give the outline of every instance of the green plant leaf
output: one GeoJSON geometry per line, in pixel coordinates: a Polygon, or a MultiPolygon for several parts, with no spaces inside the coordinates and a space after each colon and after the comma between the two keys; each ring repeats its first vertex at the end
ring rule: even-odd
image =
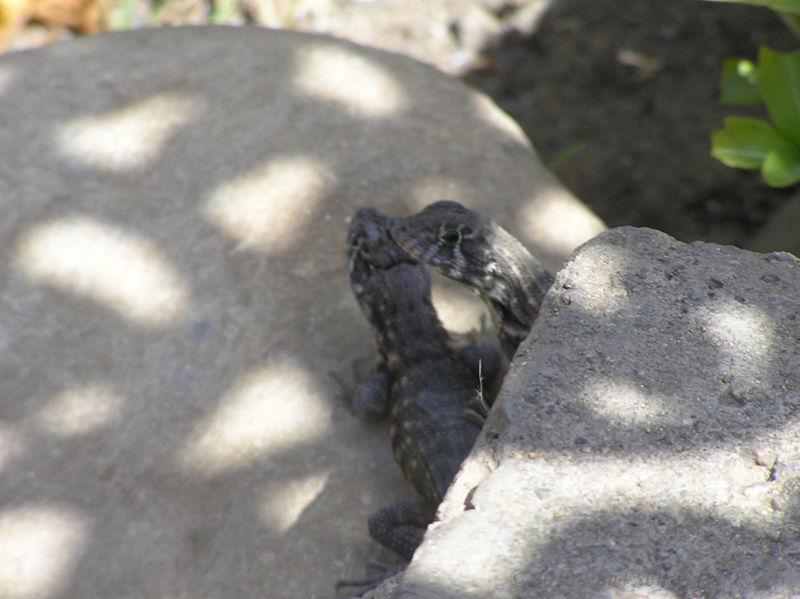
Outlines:
{"type": "Polygon", "coordinates": [[[800,14],[800,0],[767,0],[767,6],[773,10],[780,12],[800,14]]]}
{"type": "Polygon", "coordinates": [[[707,1],[718,2],[735,3],[753,5],[766,7],[768,4],[768,0],[709,0],[707,1]]]}
{"type": "Polygon", "coordinates": [[[726,104],[739,105],[756,104],[764,101],[758,83],[758,69],[751,60],[737,58],[729,58],[724,61],[721,82],[721,101],[726,104]]]}
{"type": "Polygon", "coordinates": [[[783,54],[772,50],[766,47],[761,47],[759,51],[759,83],[761,87],[763,97],[771,119],[776,129],[793,142],[800,144],[800,51],[789,54],[783,54]]]}
{"type": "Polygon", "coordinates": [[[136,0],[121,0],[120,2],[112,4],[110,15],[111,28],[115,30],[128,30],[133,27],[134,15],[136,7],[136,0]]]}
{"type": "Polygon", "coordinates": [[[800,37],[800,14],[794,13],[782,12],[778,14],[782,20],[787,27],[792,33],[796,37],[800,37]]]}
{"type": "Polygon", "coordinates": [[[214,0],[213,5],[214,7],[210,15],[210,21],[214,24],[224,24],[229,22],[238,8],[241,0],[214,0]]]}
{"type": "Polygon", "coordinates": [[[800,0],[708,0],[715,2],[723,2],[743,4],[765,7],[767,7],[779,12],[785,12],[789,13],[800,14],[800,0]]]}
{"type": "Polygon", "coordinates": [[[570,146],[548,162],[548,168],[554,169],[568,162],[581,152],[587,144],[583,139],[570,146]]]}
{"type": "Polygon", "coordinates": [[[724,164],[730,167],[748,169],[759,169],[770,151],[781,148],[793,149],[794,146],[766,122],[758,119],[732,116],[724,119],[725,128],[712,132],[712,155],[724,164]]]}
{"type": "Polygon", "coordinates": [[[762,166],[762,175],[765,181],[770,185],[776,187],[786,187],[800,181],[800,148],[794,147],[782,147],[771,150],[767,155],[762,166]]]}

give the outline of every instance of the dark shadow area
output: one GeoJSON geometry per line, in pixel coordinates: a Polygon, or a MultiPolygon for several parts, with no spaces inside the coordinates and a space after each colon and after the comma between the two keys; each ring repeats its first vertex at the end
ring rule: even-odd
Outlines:
{"type": "Polygon", "coordinates": [[[734,171],[710,157],[710,132],[721,127],[723,117],[730,114],[761,114],[757,111],[721,105],[718,100],[721,66],[725,57],[755,58],[760,44],[785,52],[797,49],[797,41],[772,11],[732,4],[687,0],[666,3],[650,0],[641,2],[577,0],[555,1],[532,36],[513,31],[491,42],[483,51],[483,58],[462,79],[487,93],[520,124],[546,164],[575,149],[573,157],[554,169],[559,179],[610,226],[631,225],[658,228],[684,241],[701,240],[742,245],[793,192],[768,187],[757,172],[734,171]]]}

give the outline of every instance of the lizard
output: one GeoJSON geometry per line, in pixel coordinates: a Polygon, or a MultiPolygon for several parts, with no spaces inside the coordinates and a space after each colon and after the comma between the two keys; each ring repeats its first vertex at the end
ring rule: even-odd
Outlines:
{"type": "MultiPolygon", "coordinates": [[[[370,536],[408,561],[412,556],[446,491],[481,430],[481,421],[469,416],[474,405],[478,385],[475,374],[449,343],[450,339],[432,304],[430,276],[425,266],[392,241],[390,231],[393,219],[367,207],[356,212],[348,230],[348,271],[352,290],[375,335],[378,349],[378,365],[375,371],[359,388],[353,399],[353,411],[368,418],[378,418],[388,412],[390,419],[390,436],[394,455],[403,473],[422,498],[420,502],[402,502],[386,506],[370,516],[368,523],[370,536]]],[[[336,586],[360,586],[377,580],[357,581],[342,580],[336,586]]]]}
{"type": "Polygon", "coordinates": [[[512,358],[519,344],[527,337],[546,293],[554,281],[552,274],[511,234],[489,218],[454,201],[440,201],[429,205],[417,214],[395,220],[391,233],[395,242],[419,260],[430,265],[448,277],[469,285],[481,296],[487,306],[499,338],[508,358],[512,358]]]}

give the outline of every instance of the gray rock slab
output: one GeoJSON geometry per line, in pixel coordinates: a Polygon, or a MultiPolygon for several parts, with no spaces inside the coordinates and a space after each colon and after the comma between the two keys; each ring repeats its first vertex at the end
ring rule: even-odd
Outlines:
{"type": "Polygon", "coordinates": [[[800,598],[800,261],[786,253],[758,254],[732,247],[701,243],[683,244],[662,233],[646,229],[622,228],[606,232],[581,247],[558,274],[529,338],[521,346],[484,431],[440,509],[442,521],[432,526],[403,578],[397,597],[588,598],[800,598]]]}
{"type": "MultiPolygon", "coordinates": [[[[0,507],[0,596],[12,599],[329,597],[337,577],[363,574],[364,560],[377,552],[366,531],[366,516],[385,503],[412,495],[393,461],[385,427],[362,425],[347,411],[338,379],[352,386],[354,361],[366,375],[374,360],[373,338],[348,289],[344,245],[348,217],[361,205],[405,215],[436,199],[453,198],[493,214],[556,267],[575,246],[602,230],[602,224],[544,170],[517,126],[484,96],[416,61],[329,38],[250,28],[211,27],[137,31],[104,35],[0,57],[0,507]]],[[[443,287],[437,301],[454,327],[464,327],[460,295],[443,287]]]]}

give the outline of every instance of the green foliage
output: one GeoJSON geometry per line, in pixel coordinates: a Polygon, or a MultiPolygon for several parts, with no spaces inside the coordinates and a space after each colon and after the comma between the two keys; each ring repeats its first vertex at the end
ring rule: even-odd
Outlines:
{"type": "Polygon", "coordinates": [[[716,2],[724,2],[744,4],[768,8],[776,12],[783,20],[789,29],[796,35],[800,37],[800,0],[708,0],[716,2]]]}
{"type": "MultiPolygon", "coordinates": [[[[725,128],[712,133],[712,155],[726,165],[737,168],[760,170],[765,182],[776,187],[784,187],[800,182],[800,51],[785,55],[762,46],[759,51],[758,64],[742,59],[729,59],[724,63],[722,77],[722,102],[737,105],[764,103],[771,123],[761,119],[741,117],[729,117],[725,119],[725,128]]],[[[771,4],[792,5],[800,12],[800,0],[763,1],[746,3],[765,5],[771,4]]]]}
{"type": "Polygon", "coordinates": [[[210,16],[210,21],[214,24],[223,24],[228,22],[232,17],[238,8],[241,0],[215,0],[213,4],[214,8],[210,16]]]}
{"type": "Polygon", "coordinates": [[[800,0],[709,0],[711,1],[739,3],[769,8],[777,12],[800,14],[800,0]]]}
{"type": "Polygon", "coordinates": [[[112,4],[110,19],[111,28],[119,30],[128,30],[132,28],[136,6],[136,0],[123,0],[112,4]]]}
{"type": "Polygon", "coordinates": [[[800,0],[767,0],[766,6],[778,12],[800,14],[800,0]]]}
{"type": "Polygon", "coordinates": [[[586,143],[583,139],[571,145],[565,150],[549,161],[548,166],[551,169],[555,169],[571,160],[581,152],[586,147],[586,143]]]}
{"type": "Polygon", "coordinates": [[[753,62],[745,59],[729,58],[724,61],[723,67],[721,89],[722,95],[721,99],[723,103],[734,105],[758,104],[763,102],[763,98],[757,79],[758,71],[753,62]]]}
{"type": "Polygon", "coordinates": [[[759,50],[759,83],[770,117],[778,130],[796,144],[800,144],[800,51],[785,55],[763,47],[759,50]]]}

